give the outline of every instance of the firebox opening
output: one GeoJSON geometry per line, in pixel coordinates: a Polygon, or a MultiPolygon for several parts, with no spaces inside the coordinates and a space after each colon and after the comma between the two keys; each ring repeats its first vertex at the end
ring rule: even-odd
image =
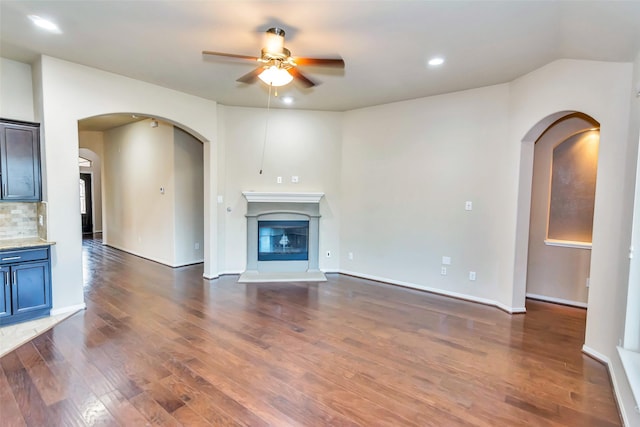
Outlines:
{"type": "Polygon", "coordinates": [[[258,221],[258,261],[283,261],[308,260],[309,221],[301,221],[273,220],[271,221],[258,221]]]}

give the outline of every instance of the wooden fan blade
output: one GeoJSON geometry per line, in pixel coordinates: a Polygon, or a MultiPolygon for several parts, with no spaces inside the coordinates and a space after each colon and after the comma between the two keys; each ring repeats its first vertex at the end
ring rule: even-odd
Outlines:
{"type": "Polygon", "coordinates": [[[252,71],[242,76],[236,80],[236,81],[249,84],[255,82],[258,77],[258,75],[265,69],[262,67],[258,67],[252,71]]]}
{"type": "Polygon", "coordinates": [[[260,58],[253,56],[243,55],[224,53],[220,52],[208,51],[204,50],[206,51],[202,51],[203,56],[204,55],[210,55],[227,57],[234,58],[252,60],[256,61],[260,58]]]}
{"type": "Polygon", "coordinates": [[[306,87],[312,87],[316,85],[316,84],[301,73],[295,68],[291,68],[287,70],[296,80],[306,87]]]}
{"type": "Polygon", "coordinates": [[[320,58],[294,58],[294,62],[298,65],[307,66],[320,66],[340,68],[344,68],[345,66],[344,60],[340,58],[333,59],[327,58],[326,59],[320,58]]]}

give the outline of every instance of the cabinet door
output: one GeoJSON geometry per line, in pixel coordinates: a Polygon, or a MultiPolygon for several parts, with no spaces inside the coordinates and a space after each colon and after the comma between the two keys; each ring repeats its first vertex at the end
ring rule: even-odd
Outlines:
{"type": "Polygon", "coordinates": [[[38,126],[32,126],[9,123],[2,123],[0,127],[0,167],[2,186],[2,200],[17,201],[40,201],[40,189],[41,185],[40,168],[39,137],[39,130],[38,126]]]}
{"type": "Polygon", "coordinates": [[[13,315],[46,308],[50,307],[50,293],[49,262],[36,262],[12,266],[11,271],[13,284],[12,301],[13,315]]]}
{"type": "Polygon", "coordinates": [[[10,267],[0,267],[0,287],[1,285],[0,294],[0,318],[3,317],[11,315],[11,290],[10,271],[10,267]]]}

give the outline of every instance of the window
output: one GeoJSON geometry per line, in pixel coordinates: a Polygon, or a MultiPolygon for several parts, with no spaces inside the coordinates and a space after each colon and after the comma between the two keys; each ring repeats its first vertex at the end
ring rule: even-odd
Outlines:
{"type": "Polygon", "coordinates": [[[90,160],[82,157],[79,157],[79,166],[82,167],[91,167],[92,163],[90,160]]]}
{"type": "Polygon", "coordinates": [[[80,210],[81,214],[85,214],[87,213],[86,204],[86,195],[85,182],[83,179],[79,179],[80,200],[80,210]]]}

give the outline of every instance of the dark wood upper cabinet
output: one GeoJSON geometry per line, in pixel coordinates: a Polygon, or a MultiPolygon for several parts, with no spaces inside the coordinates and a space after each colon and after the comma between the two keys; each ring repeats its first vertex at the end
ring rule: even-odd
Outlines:
{"type": "Polygon", "coordinates": [[[36,123],[22,122],[4,119],[0,119],[0,160],[1,190],[0,201],[41,201],[41,196],[40,134],[40,125],[36,123]]]}

